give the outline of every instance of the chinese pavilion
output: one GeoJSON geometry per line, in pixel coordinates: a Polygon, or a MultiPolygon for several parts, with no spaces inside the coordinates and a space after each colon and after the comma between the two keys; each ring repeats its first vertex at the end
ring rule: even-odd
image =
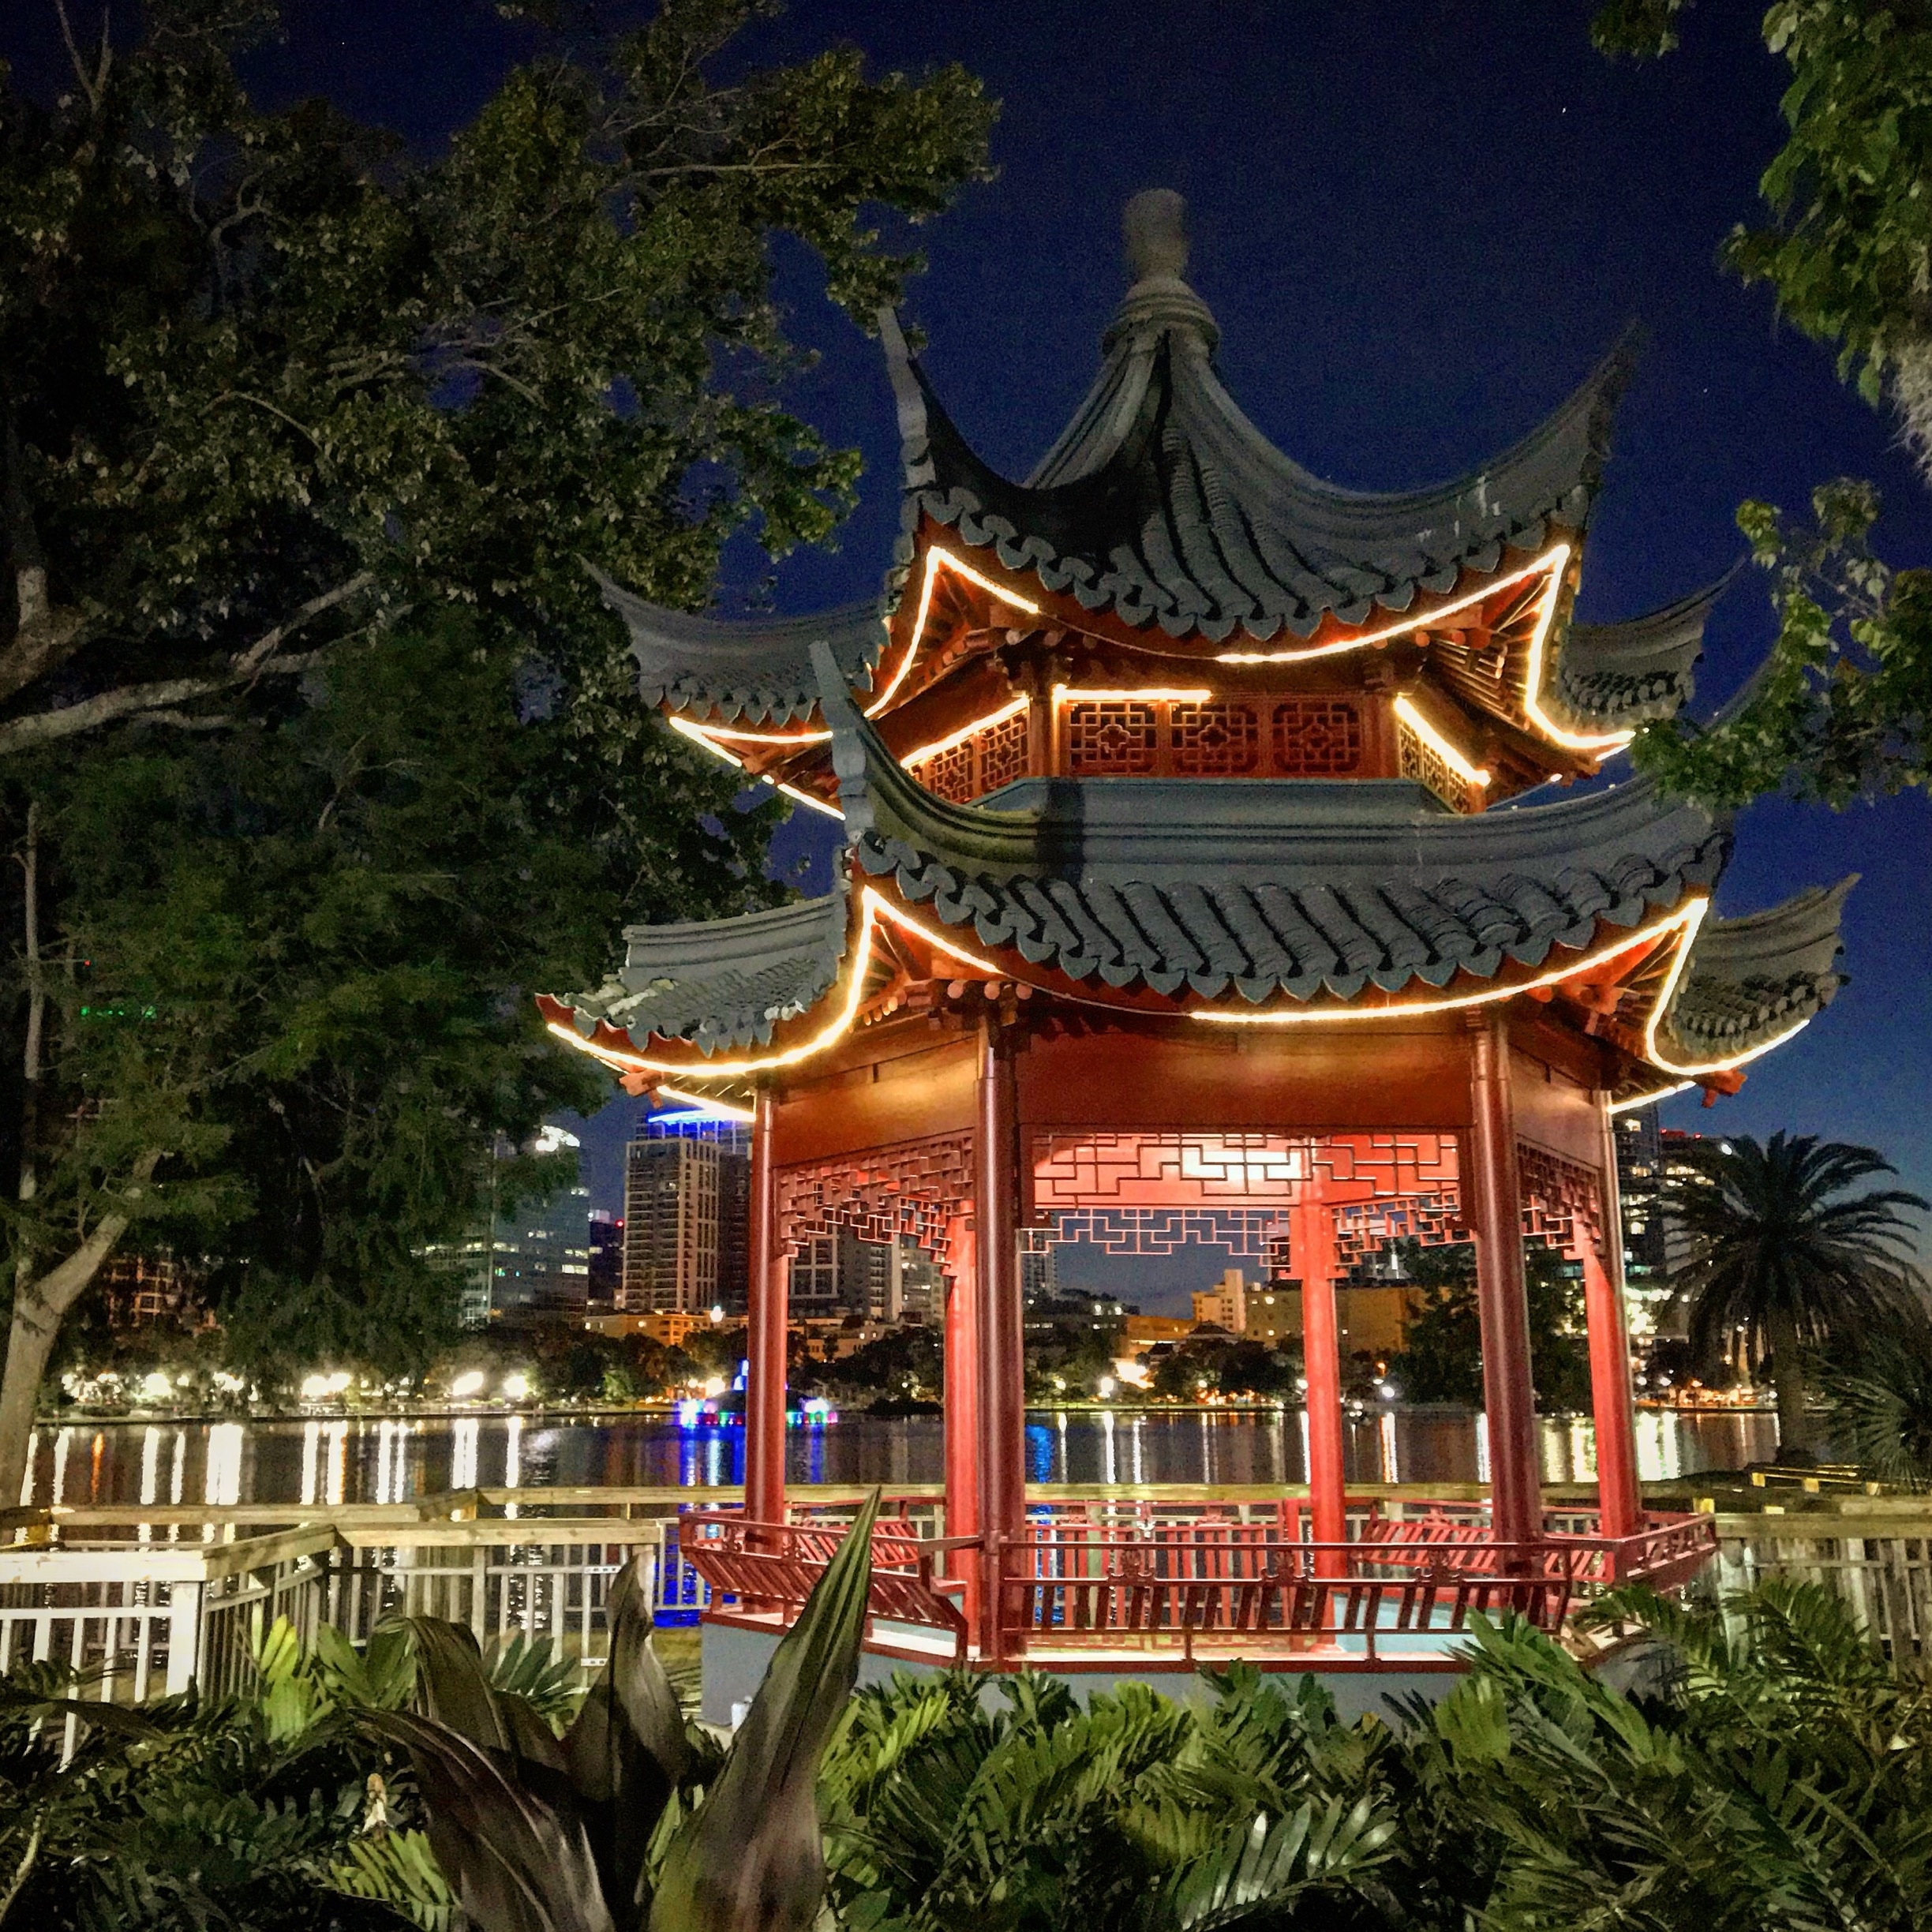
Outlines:
{"type": "Polygon", "coordinates": [[[876,1532],[873,1642],[886,1651],[1093,1668],[1223,1646],[1297,1667],[1409,1668],[1473,1608],[1505,1602],[1554,1625],[1578,1593],[1613,1577],[1680,1580],[1710,1547],[1702,1522],[1646,1514],[1634,1458],[1611,1110],[1693,1084],[1720,1095],[1832,998],[1844,884],[1736,919],[1712,910],[1730,842],[1724,822],[1638,779],[1529,803],[1522,796],[1593,777],[1642,724],[1685,703],[1715,588],[1630,623],[1573,623],[1580,554],[1627,356],[1616,352],[1537,429],[1476,474],[1439,488],[1383,496],[1327,485],[1271,447],[1216,375],[1216,321],[1187,281],[1181,200],[1155,190],[1127,208],[1133,284],[1106,331],[1094,388],[1024,483],[994,473],[952,424],[890,315],[882,321],[904,447],[904,529],[883,600],[805,619],[732,623],[654,608],[608,582],[650,701],[692,743],[844,822],[839,878],[830,895],[736,919],[630,930],[625,968],[597,992],[543,1002],[554,1032],[644,1092],[661,1086],[738,1103],[754,1119],[746,1504],[696,1522],[687,1539],[727,1624],[778,1628],[810,1586],[833,1533],[786,1503],[787,1252],[837,1225],[915,1241],[946,1269],[944,1535],[922,1539],[909,1517],[876,1532]],[[1028,1503],[1023,1450],[1021,1245],[1133,1222],[1269,1243],[1302,1292],[1309,1492],[1272,1507],[1028,1503]],[[1475,1243],[1491,1488],[1487,1506],[1387,1507],[1347,1494],[1335,1286],[1395,1236],[1475,1243]],[[1540,1497],[1523,1237],[1558,1244],[1582,1267],[1594,1386],[1597,1507],[1553,1511],[1540,1497]]]}

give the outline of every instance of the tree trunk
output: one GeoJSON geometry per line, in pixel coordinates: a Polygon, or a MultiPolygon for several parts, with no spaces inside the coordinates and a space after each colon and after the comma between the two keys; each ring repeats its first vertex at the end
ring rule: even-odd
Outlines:
{"type": "Polygon", "coordinates": [[[1795,1323],[1788,1314],[1775,1313],[1767,1323],[1767,1337],[1770,1345],[1772,1378],[1776,1397],[1780,1461],[1808,1462],[1814,1460],[1805,1405],[1807,1392],[1803,1360],[1795,1323]]]}
{"type": "MultiPolygon", "coordinates": [[[[117,1213],[104,1217],[78,1248],[47,1275],[36,1279],[23,1271],[15,1284],[13,1316],[4,1369],[0,1371],[0,1507],[14,1507],[21,1500],[39,1387],[63,1318],[94,1280],[129,1226],[129,1216],[117,1213]]],[[[131,1195],[144,1189],[160,1158],[158,1151],[144,1154],[137,1163],[131,1195]]]]}

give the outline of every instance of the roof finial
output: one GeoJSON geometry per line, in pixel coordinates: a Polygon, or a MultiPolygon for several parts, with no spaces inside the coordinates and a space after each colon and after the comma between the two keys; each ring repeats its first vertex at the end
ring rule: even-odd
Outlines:
{"type": "Polygon", "coordinates": [[[1185,275],[1189,253],[1185,200],[1176,190],[1157,187],[1138,193],[1126,203],[1123,215],[1123,230],[1128,259],[1137,281],[1159,279],[1181,279],[1185,275]]]}
{"type": "Polygon", "coordinates": [[[1205,304],[1183,279],[1189,253],[1185,200],[1174,190],[1163,188],[1143,190],[1128,200],[1122,216],[1127,257],[1136,279],[1103,337],[1103,350],[1110,354],[1123,340],[1145,343],[1172,334],[1213,351],[1219,341],[1219,329],[1205,304]]]}

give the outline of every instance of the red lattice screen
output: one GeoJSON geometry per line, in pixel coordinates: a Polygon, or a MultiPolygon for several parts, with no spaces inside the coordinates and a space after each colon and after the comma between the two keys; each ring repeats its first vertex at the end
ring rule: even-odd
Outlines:
{"type": "Polygon", "coordinates": [[[1586,1239],[1600,1259],[1608,1260],[1604,1242],[1600,1179],[1595,1170],[1541,1148],[1519,1142],[1517,1151],[1525,1237],[1540,1237],[1580,1260],[1579,1235],[1586,1239]]]}
{"type": "Polygon", "coordinates": [[[1364,723],[1360,704],[1349,698],[1246,696],[1206,699],[1070,698],[1061,713],[1062,769],[1072,776],[1341,777],[1360,772],[1364,758],[1364,723]]]}
{"type": "Polygon", "coordinates": [[[974,1146],[970,1133],[929,1136],[855,1154],[781,1167],[777,1174],[780,1234],[787,1252],[795,1252],[801,1241],[844,1226],[852,1228],[862,1240],[884,1244],[907,1235],[943,1265],[949,1255],[949,1223],[971,1210],[974,1146]]]}
{"type": "Polygon", "coordinates": [[[1170,708],[1169,724],[1174,770],[1186,775],[1212,776],[1242,775],[1255,772],[1261,760],[1260,718],[1255,709],[1246,704],[1226,701],[1173,703],[1170,708]]]}
{"type": "Polygon", "coordinates": [[[1362,725],[1358,707],[1347,700],[1303,698],[1277,701],[1272,717],[1275,766],[1282,775],[1315,777],[1349,775],[1359,770],[1362,758],[1362,725]]]}
{"type": "Polygon", "coordinates": [[[966,803],[1029,775],[1029,721],[1027,710],[1022,709],[941,751],[912,762],[908,768],[930,792],[954,802],[966,803]]]}
{"type": "Polygon", "coordinates": [[[1073,775],[1134,775],[1151,773],[1155,770],[1159,733],[1157,709],[1153,702],[1123,700],[1083,700],[1066,705],[1063,723],[1067,770],[1073,775]]]}

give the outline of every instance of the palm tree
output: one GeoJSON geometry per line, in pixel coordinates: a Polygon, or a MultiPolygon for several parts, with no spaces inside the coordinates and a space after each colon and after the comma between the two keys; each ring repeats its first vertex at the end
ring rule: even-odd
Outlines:
{"type": "Polygon", "coordinates": [[[1906,1300],[1914,1277],[1908,1256],[1913,1230],[1901,1210],[1932,1206],[1915,1193],[1880,1189],[1840,1199],[1856,1183],[1896,1170],[1873,1149],[1779,1133],[1762,1145],[1751,1137],[1691,1141],[1679,1151],[1684,1171],[1667,1188],[1665,1207],[1690,1240],[1690,1259],[1673,1279],[1690,1294],[1690,1340],[1701,1354],[1711,1354],[1740,1331],[1754,1369],[1768,1359],[1777,1398],[1781,1455],[1809,1456],[1803,1349],[1836,1331],[1856,1330],[1906,1300]]]}

